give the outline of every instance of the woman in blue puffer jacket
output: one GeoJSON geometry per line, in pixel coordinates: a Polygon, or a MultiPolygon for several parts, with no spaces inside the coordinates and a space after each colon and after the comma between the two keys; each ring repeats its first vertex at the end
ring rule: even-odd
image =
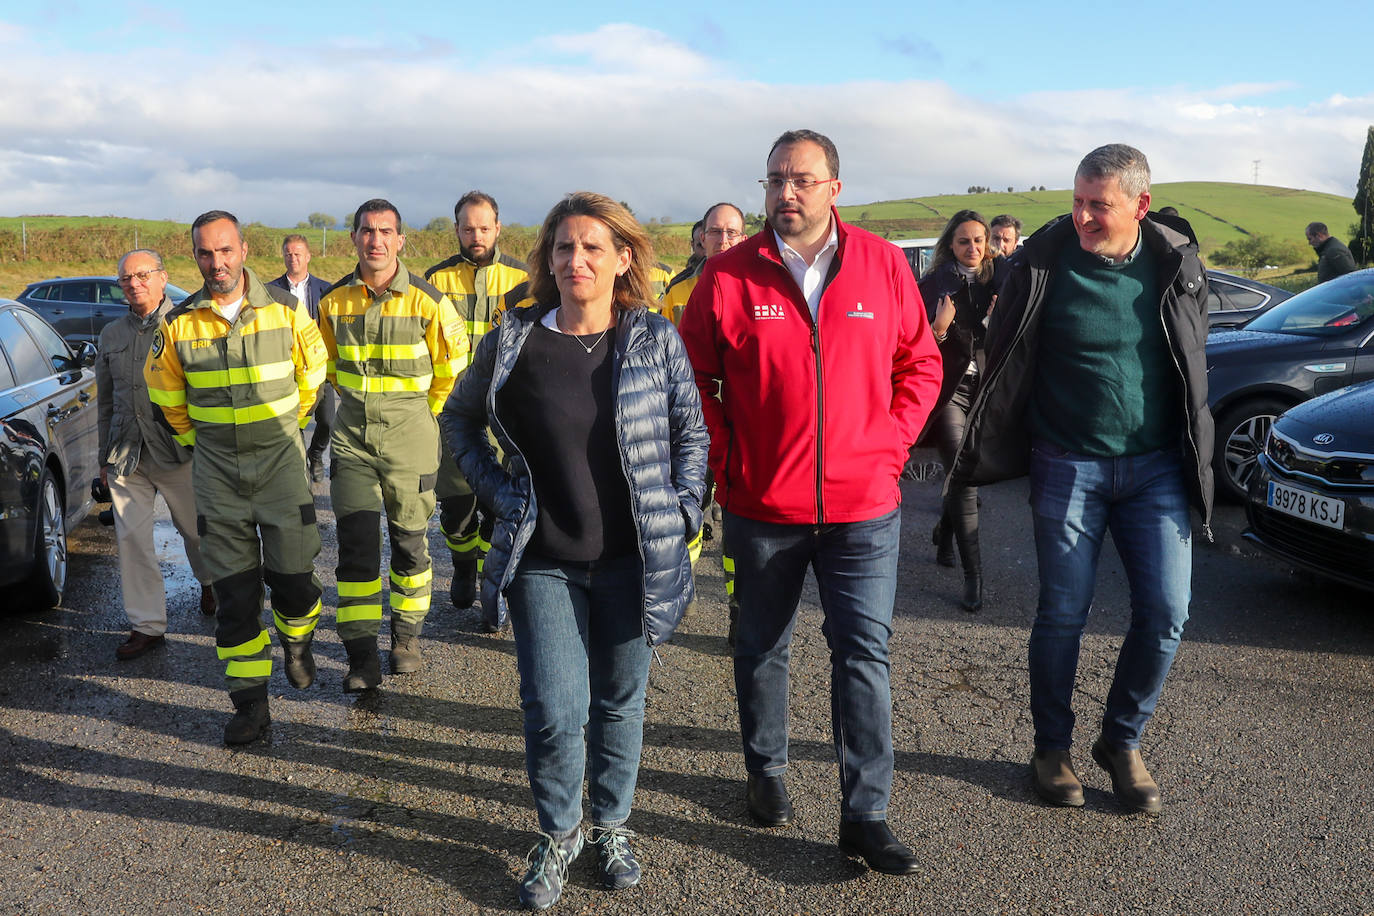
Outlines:
{"type": "Polygon", "coordinates": [[[569,864],[583,848],[581,797],[584,775],[590,776],[591,831],[604,885],[613,888],[631,887],[641,876],[626,830],[641,753],[645,687],[653,648],[670,637],[694,592],[686,542],[700,529],[708,440],[691,367],[675,327],[648,308],[653,246],[627,209],[605,196],[578,191],[555,206],[544,222],[530,260],[534,306],[510,312],[478,345],[473,362],[449,398],[440,417],[441,428],[462,472],[497,520],[483,572],[482,605],[488,623],[500,627],[508,604],[520,672],[527,766],[541,831],[519,891],[523,904],[543,910],[559,898],[569,864]],[[489,425],[509,459],[506,469],[497,461],[486,432],[489,425]]]}

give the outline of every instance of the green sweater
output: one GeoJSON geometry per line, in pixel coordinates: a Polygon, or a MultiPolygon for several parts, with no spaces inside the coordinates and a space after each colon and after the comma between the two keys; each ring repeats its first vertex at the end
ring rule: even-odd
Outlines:
{"type": "Polygon", "coordinates": [[[1162,322],[1156,259],[1143,243],[1129,260],[1114,265],[1072,243],[1061,252],[1043,308],[1030,417],[1033,434],[1074,453],[1103,457],[1121,457],[1162,449],[1177,442],[1178,376],[1162,322]]]}

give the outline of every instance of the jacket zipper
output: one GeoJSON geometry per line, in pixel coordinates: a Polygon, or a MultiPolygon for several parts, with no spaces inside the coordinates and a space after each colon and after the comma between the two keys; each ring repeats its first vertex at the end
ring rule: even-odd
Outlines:
{"type": "Polygon", "coordinates": [[[821,349],[817,316],[812,322],[812,342],[816,368],[817,402],[816,409],[817,425],[816,448],[816,502],[817,526],[825,523],[823,491],[823,455],[824,433],[824,392],[821,349]]]}
{"type": "MultiPolygon", "coordinates": [[[[643,543],[643,534],[639,522],[640,514],[639,497],[631,483],[630,474],[625,461],[625,443],[623,435],[618,392],[622,365],[613,364],[613,376],[615,387],[612,392],[612,408],[617,440],[619,461],[631,497],[636,539],[636,546],[641,562],[641,571],[645,570],[646,564],[643,543]]],[[[651,636],[648,631],[647,598],[645,581],[647,577],[643,573],[640,578],[640,611],[641,633],[647,645],[654,649],[651,636]]],[[[625,356],[629,354],[631,347],[630,335],[634,329],[627,333],[625,356]]]]}

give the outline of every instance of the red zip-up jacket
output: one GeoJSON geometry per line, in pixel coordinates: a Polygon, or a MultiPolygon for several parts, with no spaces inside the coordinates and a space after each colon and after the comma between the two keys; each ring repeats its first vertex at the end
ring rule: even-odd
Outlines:
{"type": "Polygon", "coordinates": [[[900,504],[899,476],[911,447],[936,402],[942,378],[942,362],[912,273],[900,249],[868,232],[843,224],[833,210],[839,246],[813,322],[800,288],[782,261],[771,226],[707,262],[679,325],[702,395],[702,410],[711,438],[709,463],[715,477],[717,501],[729,512],[754,520],[782,524],[816,524],[867,521],[887,514],[900,504]]]}

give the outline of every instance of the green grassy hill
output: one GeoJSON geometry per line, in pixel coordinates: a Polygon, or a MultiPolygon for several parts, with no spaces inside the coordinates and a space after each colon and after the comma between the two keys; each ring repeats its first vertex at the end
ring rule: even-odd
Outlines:
{"type": "MultiPolygon", "coordinates": [[[[1304,244],[1303,231],[1309,221],[1326,222],[1336,237],[1345,239],[1356,216],[1349,198],[1323,193],[1268,186],[1218,182],[1172,182],[1152,186],[1152,209],[1172,204],[1192,224],[1205,256],[1230,241],[1249,235],[1267,235],[1304,244]]],[[[973,208],[989,219],[1006,212],[1022,220],[1027,235],[1050,219],[1071,209],[1072,192],[1067,189],[1057,190],[933,196],[839,207],[843,218],[890,238],[937,236],[950,216],[959,209],[973,208]]]]}

